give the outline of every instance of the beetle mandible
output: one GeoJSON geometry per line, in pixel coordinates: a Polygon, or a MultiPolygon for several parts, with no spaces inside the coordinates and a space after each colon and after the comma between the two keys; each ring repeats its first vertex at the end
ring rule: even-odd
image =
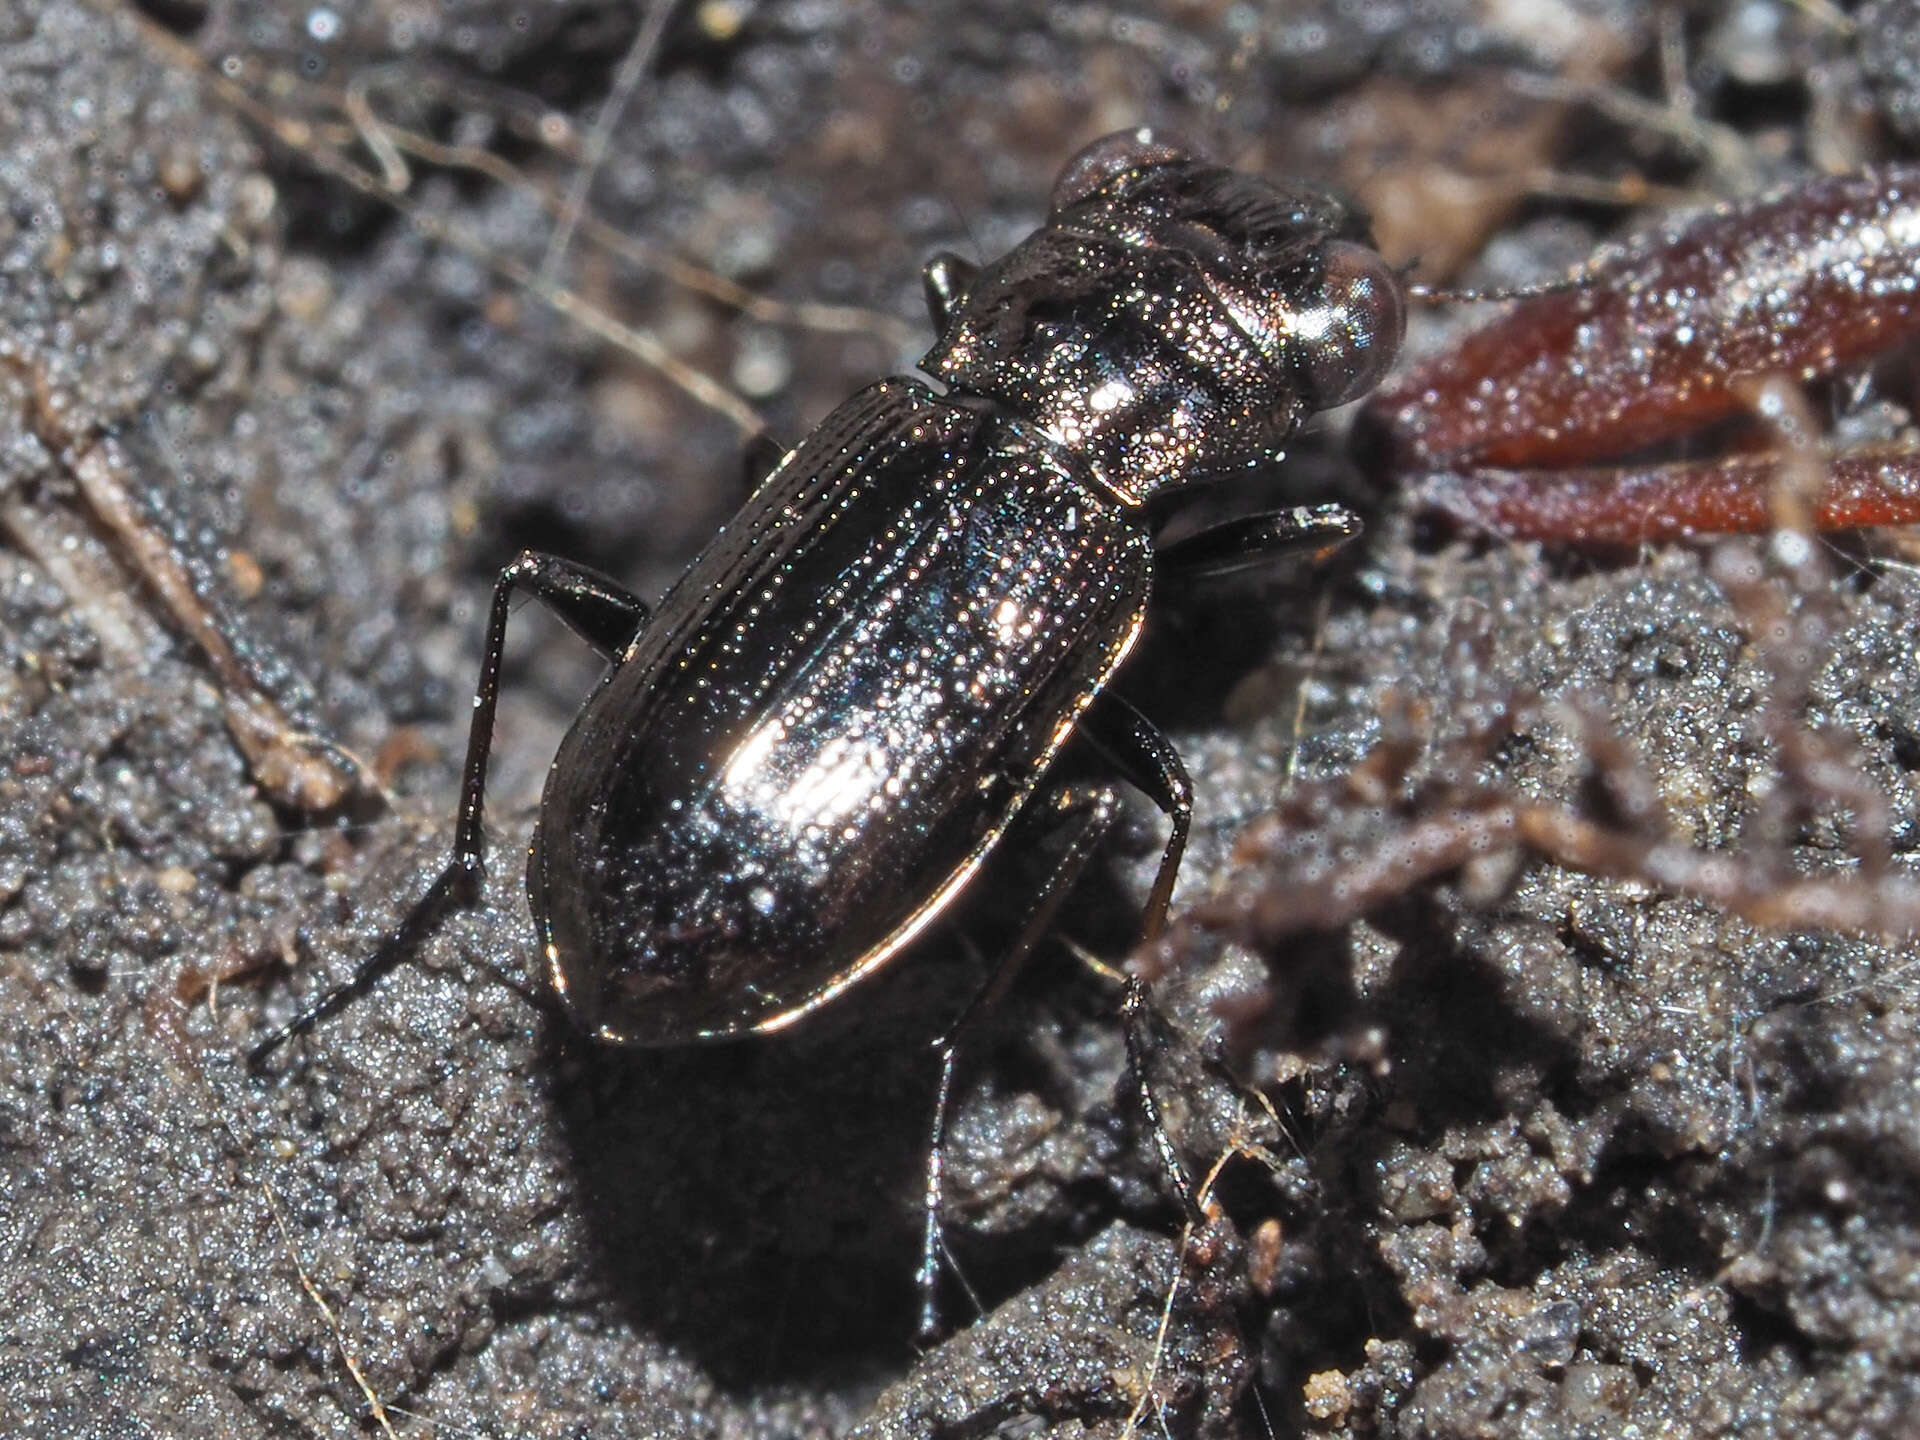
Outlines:
{"type": "Polygon", "coordinates": [[[607,660],[610,671],[574,721],[549,771],[527,873],[531,906],[550,983],[568,1017],[603,1042],[661,1047],[777,1029],[825,1003],[891,958],[947,905],[1038,792],[1068,737],[1078,731],[1171,816],[1172,828],[1143,914],[1148,935],[1162,924],[1188,830],[1190,783],[1171,743],[1105,686],[1138,637],[1158,574],[1209,570],[1347,537],[1356,524],[1330,505],[1240,517],[1156,550],[1154,532],[1194,487],[1270,463],[1306,416],[1372,390],[1393,362],[1404,328],[1404,288],[1370,243],[1365,217],[1320,190],[1238,174],[1144,128],[1095,141],[1065,167],[1043,227],[988,268],[940,255],[924,271],[938,338],[916,377],[884,380],[846,401],[782,459],[653,612],[614,582],[578,564],[530,551],[503,570],[493,592],[451,861],[399,929],[352,976],[254,1048],[256,1059],[344,1002],[415,945],[448,907],[474,899],[483,868],[482,803],[505,628],[515,592],[536,595],[607,660]]]}

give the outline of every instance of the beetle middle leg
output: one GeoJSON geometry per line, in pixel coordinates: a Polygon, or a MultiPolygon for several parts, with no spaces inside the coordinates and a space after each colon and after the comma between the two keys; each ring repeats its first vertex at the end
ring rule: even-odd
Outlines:
{"type": "MultiPolygon", "coordinates": [[[[1123,778],[1147,795],[1170,818],[1171,830],[1144,913],[1142,939],[1154,940],[1162,930],[1190,828],[1193,795],[1190,779],[1174,746],[1150,721],[1118,696],[1109,694],[1095,706],[1083,728],[1088,740],[1123,778]]],[[[1135,975],[1120,974],[1124,991],[1122,1004],[1129,1082],[1166,1174],[1189,1218],[1200,1219],[1200,1208],[1195,1187],[1165,1125],[1148,1076],[1148,1056],[1154,1042],[1150,1031],[1156,1016],[1146,985],[1135,975]]],[[[1249,524],[1274,521],[1280,517],[1263,515],[1202,532],[1196,541],[1249,524]]],[[[1303,532],[1291,529],[1282,544],[1286,549],[1303,542],[1303,532]]]]}
{"type": "Polygon", "coordinates": [[[484,877],[483,803],[507,628],[515,593],[525,591],[541,602],[610,663],[622,653],[651,617],[645,604],[615,582],[583,564],[529,550],[501,570],[495,584],[473,706],[452,858],[398,928],[360,963],[346,981],[324,992],[251,1048],[247,1062],[256,1068],[279,1046],[342,1008],[425,940],[451,907],[472,905],[484,877]]]}
{"type": "Polygon", "coordinates": [[[917,1335],[925,1343],[939,1336],[938,1293],[944,1246],[941,1217],[947,1127],[957,1061],[965,1040],[993,1011],[1055,919],[1060,908],[1110,827],[1118,809],[1118,797],[1110,787],[1101,786],[1086,790],[1063,786],[1043,798],[1025,823],[1047,825],[1064,836],[1064,849],[1018,936],[958,1018],[935,1043],[940,1053],[940,1070],[930,1134],[923,1197],[922,1253],[915,1279],[922,1303],[917,1335]]]}

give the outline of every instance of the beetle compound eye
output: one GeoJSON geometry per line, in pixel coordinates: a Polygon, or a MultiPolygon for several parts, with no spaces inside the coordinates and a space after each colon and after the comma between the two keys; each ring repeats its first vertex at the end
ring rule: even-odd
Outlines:
{"type": "Polygon", "coordinates": [[[1134,170],[1193,158],[1197,151],[1169,133],[1142,127],[1107,135],[1089,144],[1068,162],[1049,197],[1052,209],[1057,212],[1081,203],[1116,178],[1134,170]]]}
{"type": "Polygon", "coordinates": [[[1318,295],[1296,311],[1292,331],[1297,341],[1301,378],[1316,408],[1326,409],[1354,400],[1378,386],[1393,364],[1405,331],[1406,293],[1398,275],[1377,252],[1361,245],[1332,240],[1323,247],[1324,267],[1318,295]]]}

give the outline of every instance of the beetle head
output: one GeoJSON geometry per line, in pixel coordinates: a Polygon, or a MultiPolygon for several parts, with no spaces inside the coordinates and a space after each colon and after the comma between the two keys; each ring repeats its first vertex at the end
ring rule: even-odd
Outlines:
{"type": "Polygon", "coordinates": [[[1143,129],[1105,136],[1070,161],[1055,187],[1048,224],[956,295],[947,330],[922,366],[947,384],[1001,400],[1087,459],[1124,498],[1142,500],[1156,491],[1270,459],[1306,415],[1365,395],[1393,363],[1404,329],[1405,291],[1397,275],[1371,247],[1365,215],[1312,186],[1275,184],[1213,163],[1172,138],[1143,129]]]}

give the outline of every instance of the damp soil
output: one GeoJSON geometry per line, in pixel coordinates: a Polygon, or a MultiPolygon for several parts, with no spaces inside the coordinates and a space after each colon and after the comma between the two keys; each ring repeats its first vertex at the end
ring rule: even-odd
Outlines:
{"type": "MultiPolygon", "coordinates": [[[[1261,493],[1349,499],[1371,527],[1334,565],[1228,579],[1168,597],[1123,688],[1179,741],[1197,788],[1150,1076],[1175,1141],[1197,1173],[1237,1141],[1212,1224],[1189,1235],[1125,1082],[1117,993],[1056,945],[1044,946],[963,1066],[946,1187],[948,1339],[915,1345],[920,1198],[937,1038],[963,1008],[1045,869],[1041,847],[983,873],[948,928],[808,1021],[763,1042],[626,1054],[586,1044],[543,1001],[520,873],[545,765],[597,667],[532,606],[516,618],[489,795],[487,892],[368,993],[250,1073],[248,1046],[390,933],[445,857],[490,576],[523,547],[566,553],[656,596],[742,495],[741,425],[548,300],[640,330],[790,442],[869,378],[908,367],[929,341],[917,267],[937,249],[992,257],[1037,223],[1058,164],[1091,137],[1142,121],[1183,130],[1246,167],[1326,179],[1366,201],[1388,257],[1440,280],[1537,280],[1675,207],[1912,153],[1920,41],[1904,7],[1697,6],[1425,4],[887,6],[824,0],[683,5],[617,112],[570,244],[550,258],[554,219],[636,35],[636,6],[157,0],[146,9],[20,0],[0,6],[0,1316],[0,1432],[35,1437],[471,1434],[503,1437],[1088,1434],[1415,1436],[1903,1435],[1920,1394],[1920,1007],[1907,948],[1853,936],[1764,932],[1696,900],[1530,861],[1414,885],[1355,924],[1249,949],[1177,917],[1265,882],[1232,852],[1289,787],[1346,775],[1411,702],[1442,749],[1496,693],[1591,697],[1639,749],[1686,842],[1741,862],[1775,769],[1763,716],[1777,671],[1693,544],[1605,554],[1440,534],[1347,460],[1340,416],[1306,433],[1261,493]],[[860,310],[743,313],[624,251],[693,261],[780,304],[860,310]]],[[[1837,548],[1821,600],[1837,616],[1804,698],[1804,724],[1848,737],[1902,867],[1920,812],[1920,582],[1894,536],[1837,548]]],[[[1118,962],[1163,833],[1142,801],[1061,918],[1062,934],[1118,962]]],[[[1545,729],[1488,753],[1487,782],[1573,806],[1588,773],[1567,734],[1545,729]]],[[[1813,813],[1784,838],[1796,866],[1847,869],[1848,818],[1813,813]]],[[[1903,427],[1899,376],[1834,397],[1863,434],[1903,427]]],[[[1409,344],[1429,347],[1471,314],[1420,312],[1409,344]]]]}

